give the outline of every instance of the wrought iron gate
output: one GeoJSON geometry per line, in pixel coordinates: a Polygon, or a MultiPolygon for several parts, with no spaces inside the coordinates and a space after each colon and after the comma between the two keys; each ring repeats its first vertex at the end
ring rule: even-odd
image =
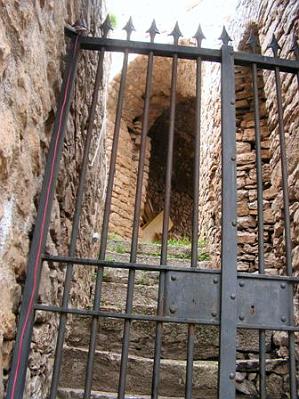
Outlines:
{"type": "MultiPolygon", "coordinates": [[[[7,399],[21,399],[23,395],[35,311],[58,312],[60,319],[50,397],[55,399],[58,388],[67,316],[71,314],[82,315],[92,319],[88,360],[85,379],[84,398],[89,398],[91,393],[98,318],[116,318],[124,321],[124,329],[118,391],[118,398],[125,398],[127,367],[131,321],[136,320],[156,322],[155,348],[151,398],[159,397],[161,346],[164,323],[184,323],[188,325],[188,334],[185,397],[192,398],[192,378],[195,324],[219,325],[220,339],[218,390],[218,399],[235,398],[236,346],[236,329],[254,329],[259,331],[260,352],[259,357],[259,398],[266,398],[266,373],[265,334],[266,330],[288,331],[289,343],[289,396],[293,399],[297,398],[295,349],[295,332],[299,332],[294,320],[293,290],[299,279],[292,275],[291,244],[287,166],[280,73],[284,72],[297,75],[299,83],[299,52],[296,39],[293,48],[297,60],[280,59],[278,55],[279,46],[274,36],[270,45],[275,57],[266,57],[254,53],[235,52],[229,44],[231,40],[224,28],[221,38],[223,44],[220,50],[200,48],[203,37],[200,27],[196,33],[197,47],[179,45],[180,31],[177,24],[172,33],[174,44],[158,44],[153,42],[158,31],[154,21],[149,31],[151,42],[138,42],[130,40],[133,27],[131,19],[126,26],[127,40],[119,40],[107,38],[111,23],[108,18],[102,26],[103,38],[86,37],[70,29],[65,30],[71,41],[67,65],[51,142],[28,264],[27,275],[12,366],[7,391],[7,399]],[[89,117],[89,138],[96,110],[97,95],[103,72],[104,52],[120,52],[124,54],[110,163],[110,169],[103,219],[99,259],[76,258],[75,247],[78,233],[90,144],[90,137],[86,142],[76,203],[72,233],[68,256],[55,256],[44,252],[62,149],[67,116],[69,112],[79,53],[85,50],[100,52],[93,99],[89,117]],[[142,134],[136,190],[130,261],[126,263],[115,263],[105,260],[109,219],[128,62],[129,53],[145,54],[148,58],[142,134]],[[200,150],[201,64],[207,61],[221,64],[222,144],[222,269],[203,270],[196,268],[198,249],[198,213],[200,150]],[[163,228],[161,246],[160,267],[136,263],[146,139],[148,124],[154,57],[170,57],[172,64],[171,97],[163,228]],[[172,165],[176,104],[176,85],[179,59],[195,60],[197,68],[196,99],[196,114],[193,217],[192,228],[192,252],[191,267],[187,269],[168,265],[167,254],[172,165]],[[251,67],[255,118],[258,203],[259,274],[237,273],[237,235],[235,86],[234,65],[251,67]],[[286,276],[266,275],[264,267],[263,230],[263,191],[261,161],[259,102],[257,76],[257,69],[269,69],[275,72],[282,172],[282,180],[285,226],[286,276]],[[101,310],[101,286],[105,267],[125,269],[129,271],[126,308],[124,312],[107,312],[101,310]],[[135,314],[132,309],[135,273],[139,270],[159,271],[159,291],[156,315],[135,314]],[[44,261],[53,261],[66,268],[66,274],[62,307],[36,303],[41,270],[44,261]],[[88,310],[69,307],[69,296],[73,270],[76,265],[97,267],[95,295],[93,309],[88,310]]],[[[256,44],[252,35],[248,43],[254,48],[256,44]]]]}

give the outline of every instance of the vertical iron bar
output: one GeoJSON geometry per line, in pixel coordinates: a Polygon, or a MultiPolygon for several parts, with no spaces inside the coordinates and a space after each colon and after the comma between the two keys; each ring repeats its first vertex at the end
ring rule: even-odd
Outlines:
{"type": "MultiPolygon", "coordinates": [[[[109,219],[111,207],[112,195],[116,165],[117,154],[120,131],[122,112],[125,91],[128,62],[128,50],[125,49],[122,69],[116,113],[115,125],[111,152],[109,173],[103,219],[100,245],[99,260],[104,260],[106,252],[108,235],[109,219]]],[[[98,317],[94,316],[92,319],[91,332],[89,347],[88,360],[86,374],[84,393],[84,399],[90,399],[94,359],[96,348],[96,342],[98,317]]],[[[95,287],[95,294],[93,308],[94,310],[98,310],[100,306],[101,293],[103,274],[103,267],[98,267],[97,271],[95,287]]]]}
{"type": "MultiPolygon", "coordinates": [[[[137,256],[140,215],[142,196],[142,186],[143,182],[146,147],[146,142],[148,127],[148,119],[152,84],[153,64],[154,57],[152,52],[150,51],[148,61],[145,96],[142,131],[141,136],[140,152],[138,166],[138,171],[136,188],[134,212],[132,236],[130,258],[130,263],[136,263],[137,256]]],[[[126,319],[124,323],[124,327],[121,362],[119,380],[118,397],[119,399],[123,399],[125,395],[127,366],[131,320],[126,319]]],[[[132,313],[135,274],[135,270],[131,269],[129,271],[126,305],[126,313],[132,313]]]]}
{"type": "Polygon", "coordinates": [[[188,332],[187,351],[187,355],[186,374],[185,395],[185,399],[192,399],[192,393],[193,371],[193,365],[194,351],[195,329],[195,325],[193,324],[189,324],[188,327],[188,332]]]}
{"type": "MultiPolygon", "coordinates": [[[[71,257],[75,256],[78,233],[83,200],[84,196],[84,189],[88,165],[89,155],[92,136],[93,126],[98,98],[99,89],[103,76],[103,65],[105,50],[102,48],[99,55],[98,64],[96,74],[95,84],[93,92],[91,105],[89,115],[88,126],[84,148],[82,164],[76,198],[74,216],[69,251],[69,256],[71,257]]],[[[63,346],[65,334],[65,330],[67,319],[67,314],[63,313],[60,317],[54,363],[50,393],[50,399],[56,399],[63,352],[63,346]]],[[[71,286],[73,271],[73,265],[68,263],[66,273],[62,303],[62,308],[67,308],[71,286]]]]}
{"type": "MultiPolygon", "coordinates": [[[[196,105],[195,128],[195,143],[194,166],[194,190],[193,209],[192,232],[191,262],[191,267],[196,267],[198,258],[198,229],[199,207],[199,191],[200,169],[200,142],[201,120],[201,57],[197,58],[196,79],[196,105]]],[[[186,373],[186,380],[185,395],[186,399],[192,399],[192,382],[193,368],[194,346],[194,334],[195,326],[189,323],[188,328],[187,362],[186,373]]]]}
{"type": "Polygon", "coordinates": [[[218,394],[218,399],[231,399],[235,398],[235,387],[234,383],[235,375],[236,350],[237,302],[236,298],[237,286],[237,218],[236,205],[237,201],[236,182],[236,132],[235,109],[235,89],[234,66],[234,55],[233,48],[225,44],[221,48],[222,55],[221,74],[221,84],[222,126],[221,130],[222,142],[222,244],[221,297],[220,332],[220,356],[218,394]]]}
{"type": "Polygon", "coordinates": [[[80,48],[80,37],[78,35],[73,38],[71,43],[62,87],[51,139],[40,197],[35,227],[29,255],[26,280],[20,313],[20,317],[11,370],[7,390],[6,399],[18,399],[22,398],[25,384],[28,359],[34,320],[34,315],[33,306],[37,298],[40,278],[41,255],[43,253],[46,242],[54,196],[60,161],[63,147],[65,128],[71,102],[80,48]]]}
{"type": "Polygon", "coordinates": [[[198,229],[199,207],[199,197],[200,161],[200,142],[201,120],[201,66],[202,62],[200,56],[197,60],[197,66],[196,89],[196,105],[195,128],[195,144],[194,167],[194,193],[192,223],[192,237],[191,260],[191,267],[197,267],[198,251],[198,229]]]}
{"type": "MultiPolygon", "coordinates": [[[[257,193],[258,217],[258,251],[259,273],[264,273],[265,269],[264,260],[264,227],[263,204],[263,183],[262,168],[261,145],[260,123],[259,100],[258,93],[257,70],[257,66],[254,62],[252,65],[253,91],[254,95],[254,106],[255,128],[256,158],[257,193]]],[[[266,358],[265,335],[265,330],[259,330],[259,387],[260,399],[266,399],[266,358]]]]}
{"type": "MultiPolygon", "coordinates": [[[[281,160],[282,180],[283,199],[285,234],[286,264],[287,272],[288,276],[292,276],[292,254],[291,231],[290,223],[289,200],[288,177],[288,165],[286,152],[285,133],[284,128],[282,96],[280,74],[279,67],[275,67],[275,81],[277,97],[278,122],[281,160]]],[[[289,354],[289,364],[290,386],[290,395],[291,399],[297,399],[296,367],[295,350],[295,336],[293,332],[288,332],[289,354]]],[[[289,314],[291,323],[294,323],[293,294],[293,287],[289,285],[289,314]]]]}
{"type": "MultiPolygon", "coordinates": [[[[165,195],[163,222],[162,237],[160,261],[160,265],[167,265],[167,254],[168,234],[170,210],[171,184],[173,160],[174,131],[175,123],[176,97],[177,72],[178,58],[177,54],[174,54],[172,64],[171,94],[170,111],[170,121],[168,142],[167,165],[166,172],[165,195]]],[[[161,345],[163,324],[161,322],[157,322],[156,328],[154,360],[152,384],[152,391],[151,395],[152,399],[157,399],[158,397],[160,374],[161,345]]],[[[165,285],[166,275],[165,271],[161,271],[159,281],[158,304],[157,314],[162,316],[164,308],[165,285]]]]}

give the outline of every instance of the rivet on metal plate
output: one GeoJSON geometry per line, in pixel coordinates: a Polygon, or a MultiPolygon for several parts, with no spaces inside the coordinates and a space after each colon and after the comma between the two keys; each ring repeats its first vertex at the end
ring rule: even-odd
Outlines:
{"type": "Polygon", "coordinates": [[[174,305],[171,305],[169,308],[169,309],[171,313],[175,313],[177,309],[178,308],[174,305]]]}

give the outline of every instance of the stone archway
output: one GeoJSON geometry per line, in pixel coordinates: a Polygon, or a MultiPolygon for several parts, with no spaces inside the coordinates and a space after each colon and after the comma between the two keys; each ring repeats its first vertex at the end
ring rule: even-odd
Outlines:
{"type": "MultiPolygon", "coordinates": [[[[127,77],[126,92],[122,114],[119,144],[112,201],[110,225],[110,232],[125,238],[130,238],[131,233],[136,185],[136,179],[139,155],[143,113],[145,84],[147,65],[147,57],[139,56],[129,64],[127,77]]],[[[171,217],[174,222],[173,234],[177,236],[190,236],[190,231],[192,206],[191,208],[192,195],[189,191],[192,186],[192,155],[191,146],[194,122],[195,70],[196,65],[193,61],[179,60],[178,75],[176,98],[177,104],[175,135],[173,187],[171,217]],[[188,176],[188,182],[184,179],[188,176]]],[[[165,165],[161,163],[162,172],[157,180],[159,163],[157,161],[163,150],[164,154],[160,159],[165,161],[165,153],[167,144],[170,95],[171,69],[171,59],[157,58],[154,64],[153,80],[148,124],[149,128],[147,140],[141,213],[144,217],[144,206],[150,201],[153,206],[153,215],[159,214],[163,207],[163,172],[165,165]]],[[[107,153],[109,154],[112,142],[118,89],[120,77],[118,74],[110,84],[108,101],[107,142],[107,153]]],[[[144,223],[143,217],[140,224],[144,223]]]]}
{"type": "MultiPolygon", "coordinates": [[[[177,238],[182,237],[191,237],[191,224],[193,201],[194,152],[194,135],[195,113],[195,98],[190,98],[177,104],[176,109],[173,163],[172,186],[170,217],[173,223],[170,235],[177,238]]],[[[149,136],[151,140],[151,156],[149,166],[149,172],[145,207],[151,206],[154,214],[158,214],[163,210],[164,204],[165,189],[166,167],[166,157],[168,141],[169,121],[169,110],[166,110],[158,117],[149,132],[149,136]]]]}

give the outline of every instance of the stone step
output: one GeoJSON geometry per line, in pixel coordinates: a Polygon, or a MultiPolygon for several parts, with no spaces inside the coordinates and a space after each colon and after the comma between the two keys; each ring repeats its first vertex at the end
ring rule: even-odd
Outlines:
{"type": "MultiPolygon", "coordinates": [[[[84,399],[84,390],[80,389],[74,389],[60,388],[57,395],[57,399],[84,399]]],[[[103,392],[97,391],[92,391],[89,399],[118,399],[118,393],[103,392]]],[[[151,399],[151,396],[147,395],[131,395],[129,394],[125,396],[125,399],[151,399]]],[[[240,394],[236,393],[236,399],[256,399],[252,395],[240,394]]],[[[160,399],[184,399],[184,397],[173,397],[159,396],[160,399]]],[[[271,399],[282,399],[281,394],[278,394],[271,397],[271,399]]]]}
{"type": "MultiPolygon", "coordinates": [[[[158,294],[158,285],[135,284],[134,287],[133,308],[133,312],[143,314],[154,314],[157,308],[158,294]]],[[[127,283],[109,282],[104,281],[102,284],[101,303],[101,309],[109,308],[107,309],[114,308],[117,312],[125,311],[126,306],[127,288],[127,283]]]]}
{"type": "MultiPolygon", "coordinates": [[[[118,384],[121,355],[116,353],[104,351],[96,351],[94,365],[93,389],[97,391],[116,392],[118,384]]],[[[60,387],[64,388],[81,389],[84,387],[85,373],[88,351],[84,348],[65,348],[63,365],[61,373],[60,387]]],[[[127,377],[127,392],[136,395],[150,395],[152,379],[153,360],[151,359],[130,355],[128,360],[127,377]]],[[[185,386],[185,361],[165,359],[162,359],[160,369],[160,388],[159,393],[161,396],[174,397],[183,397],[185,386]]],[[[193,366],[194,372],[193,376],[194,384],[193,389],[194,397],[201,399],[215,398],[217,390],[217,378],[218,366],[216,361],[196,361],[193,366]]]]}
{"type": "MultiPolygon", "coordinates": [[[[137,260],[141,264],[146,264],[157,265],[157,271],[153,271],[135,270],[135,284],[140,285],[157,285],[159,282],[159,259],[155,258],[149,259],[145,257],[137,260]]],[[[103,280],[106,282],[121,282],[126,283],[128,279],[128,269],[122,269],[114,267],[105,267],[104,271],[103,280]]],[[[116,262],[129,262],[129,256],[125,254],[117,254],[107,254],[106,260],[116,262]]],[[[175,260],[175,262],[171,264],[171,258],[169,262],[172,266],[183,267],[190,267],[190,261],[182,260],[175,260]]],[[[211,268],[210,262],[198,262],[198,268],[203,269],[207,269],[211,268]]]]}
{"type": "MultiPolygon", "coordinates": [[[[60,388],[57,395],[57,399],[84,399],[84,389],[60,388]]],[[[92,391],[89,399],[118,399],[118,392],[110,392],[92,391]]],[[[250,394],[238,393],[238,388],[239,384],[236,382],[237,388],[236,399],[254,399],[258,397],[250,394]]],[[[124,399],[151,399],[151,396],[147,395],[134,395],[126,394],[124,399]]],[[[158,395],[160,399],[184,399],[184,397],[172,397],[162,396],[158,395]]],[[[281,392],[276,394],[272,394],[271,399],[282,399],[281,392]]]]}
{"type": "MultiPolygon", "coordinates": [[[[156,254],[157,255],[149,254],[138,254],[136,263],[142,264],[157,265],[157,267],[160,263],[160,256],[156,254]]],[[[109,250],[106,251],[106,255],[105,259],[108,261],[123,262],[128,263],[130,258],[130,253],[124,253],[114,252],[109,250]]],[[[178,257],[168,256],[167,264],[170,266],[185,267],[191,267],[191,258],[187,257],[178,257]]],[[[211,269],[213,266],[212,262],[208,261],[197,261],[197,268],[207,269],[211,269]]]]}
{"type": "MultiPolygon", "coordinates": [[[[57,399],[83,399],[84,397],[84,390],[80,389],[62,388],[61,387],[58,391],[57,399]]],[[[90,397],[90,399],[118,399],[118,394],[115,392],[110,392],[92,391],[90,397]]],[[[148,395],[133,395],[127,394],[124,399],[150,399],[152,398],[148,395]]],[[[183,397],[179,398],[180,397],[171,397],[159,396],[160,399],[184,399],[183,397]]]]}
{"type": "MultiPolygon", "coordinates": [[[[168,323],[164,323],[163,327],[162,350],[162,356],[167,359],[176,358],[182,360],[186,359],[187,347],[187,326],[183,324],[168,323]]],[[[135,355],[146,357],[153,358],[154,354],[155,331],[156,329],[154,322],[138,321],[132,321],[130,331],[130,352],[135,355]]],[[[124,322],[120,320],[109,318],[102,318],[98,320],[97,339],[97,349],[111,351],[121,353],[124,322]]],[[[218,327],[214,326],[199,325],[195,327],[195,336],[194,359],[201,360],[214,359],[218,357],[219,347],[218,327]]],[[[88,347],[89,343],[91,326],[91,320],[83,317],[74,317],[67,338],[67,342],[69,346],[78,347],[88,347]]],[[[238,329],[237,338],[238,357],[242,358],[249,353],[258,353],[259,347],[259,336],[257,332],[253,330],[238,329]]],[[[266,349],[269,353],[271,349],[271,332],[267,332],[266,337],[266,349]]],[[[112,308],[108,310],[116,310],[112,308]]]]}
{"type": "MultiPolygon", "coordinates": [[[[127,283],[128,279],[128,269],[123,269],[107,267],[104,270],[103,280],[104,282],[127,283]]],[[[135,273],[135,285],[146,285],[151,286],[159,284],[159,272],[152,271],[136,270],[135,273]]]]}
{"type": "MultiPolygon", "coordinates": [[[[130,351],[133,355],[151,358],[154,358],[154,352],[155,332],[156,328],[155,323],[142,321],[132,321],[130,331],[130,351]]],[[[168,359],[175,358],[181,360],[186,359],[187,333],[187,326],[182,324],[164,323],[163,327],[162,350],[162,356],[168,359]]],[[[121,353],[124,322],[120,320],[104,318],[99,320],[97,332],[97,349],[121,353]]],[[[197,326],[195,330],[195,341],[194,358],[203,360],[217,358],[219,349],[218,344],[218,328],[214,326],[197,326]]],[[[91,323],[90,319],[75,317],[72,322],[72,326],[70,330],[66,341],[69,346],[76,347],[83,347],[88,348],[90,336],[91,323]]],[[[250,343],[246,340],[250,337],[241,337],[243,349],[249,348],[250,343]]],[[[258,348],[258,338],[256,335],[254,342],[255,350],[258,348]]]]}
{"type": "MultiPolygon", "coordinates": [[[[111,394],[102,398],[112,399],[117,391],[121,356],[120,354],[104,351],[96,351],[95,356],[92,388],[100,395],[103,391],[111,394]]],[[[83,348],[75,348],[65,347],[60,385],[61,392],[67,388],[80,393],[84,386],[88,351],[83,348]]],[[[128,359],[127,378],[127,399],[143,398],[150,394],[152,378],[153,360],[130,354],[128,359]]],[[[160,385],[159,394],[168,398],[184,397],[186,362],[181,360],[161,359],[160,370],[160,385]]],[[[201,399],[215,398],[217,393],[217,383],[218,361],[193,361],[193,398],[201,399]]],[[[258,359],[249,359],[247,360],[237,360],[236,369],[236,385],[237,393],[249,398],[257,397],[258,375],[258,359]]],[[[267,381],[267,391],[270,398],[282,398],[286,388],[288,364],[286,359],[268,359],[266,363],[267,381]]],[[[62,399],[74,399],[70,396],[62,399]]]]}
{"type": "MultiPolygon", "coordinates": [[[[186,358],[187,328],[187,324],[171,323],[164,323],[163,331],[162,352],[163,357],[169,359],[174,358],[182,360],[186,358]]],[[[146,357],[153,358],[156,322],[142,321],[136,321],[131,322],[130,337],[130,351],[135,355],[146,357]]],[[[97,349],[102,350],[111,351],[121,353],[124,321],[119,319],[105,318],[99,318],[97,334],[97,349]]],[[[218,357],[219,346],[218,331],[218,326],[198,325],[195,329],[195,351],[194,358],[198,360],[214,359],[218,357]]],[[[127,291],[127,284],[110,282],[103,282],[102,293],[101,310],[115,312],[124,312],[125,308],[127,291]]],[[[134,289],[133,314],[154,315],[157,311],[157,305],[158,289],[157,285],[140,285],[136,284],[134,289]]],[[[76,347],[88,347],[91,327],[91,319],[85,317],[73,316],[70,327],[68,330],[67,342],[69,346],[76,347]]],[[[238,357],[242,358],[245,353],[257,353],[259,349],[259,342],[258,331],[239,329],[237,336],[238,357]]],[[[271,332],[267,332],[266,337],[266,347],[267,351],[271,351],[271,332]]]]}

